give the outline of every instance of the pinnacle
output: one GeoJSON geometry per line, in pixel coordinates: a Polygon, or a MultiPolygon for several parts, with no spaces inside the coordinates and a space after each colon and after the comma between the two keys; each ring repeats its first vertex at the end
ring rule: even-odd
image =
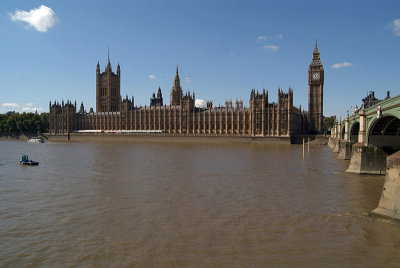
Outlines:
{"type": "Polygon", "coordinates": [[[317,40],[316,38],[315,48],[313,53],[315,54],[319,53],[318,44],[317,45],[317,40]]]}

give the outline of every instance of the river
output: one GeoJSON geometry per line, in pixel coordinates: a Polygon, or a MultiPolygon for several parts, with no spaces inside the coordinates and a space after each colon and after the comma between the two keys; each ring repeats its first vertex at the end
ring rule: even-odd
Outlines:
{"type": "Polygon", "coordinates": [[[400,227],[362,215],[376,208],[385,177],[348,174],[344,173],[348,162],[340,160],[325,146],[315,145],[310,147],[310,154],[302,160],[302,145],[222,144],[198,144],[58,143],[30,144],[25,142],[1,140],[0,146],[0,267],[48,267],[71,266],[106,267],[295,267],[332,267],[355,266],[360,267],[395,266],[400,263],[400,227]],[[38,167],[19,166],[19,157],[24,153],[41,163],[38,167]]]}

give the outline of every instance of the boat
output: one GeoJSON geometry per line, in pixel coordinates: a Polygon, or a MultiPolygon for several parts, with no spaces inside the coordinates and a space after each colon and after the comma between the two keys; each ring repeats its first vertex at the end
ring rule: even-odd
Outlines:
{"type": "Polygon", "coordinates": [[[32,166],[36,166],[39,165],[39,162],[37,161],[30,160],[27,155],[22,155],[20,162],[20,164],[32,166]]]}
{"type": "Polygon", "coordinates": [[[26,141],[29,143],[44,143],[44,141],[42,137],[32,137],[26,141]]]}

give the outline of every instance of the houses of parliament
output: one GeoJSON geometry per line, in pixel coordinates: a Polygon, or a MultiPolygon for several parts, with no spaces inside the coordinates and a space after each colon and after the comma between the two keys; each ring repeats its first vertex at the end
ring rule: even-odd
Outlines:
{"type": "Polygon", "coordinates": [[[232,101],[227,101],[224,106],[213,107],[212,102],[207,102],[207,106],[203,108],[195,106],[195,94],[188,92],[184,93],[181,85],[177,66],[175,77],[170,96],[170,105],[165,105],[160,87],[157,93],[152,95],[149,106],[139,107],[134,105],[134,97],[121,99],[120,90],[120,81],[121,73],[119,63],[115,74],[109,61],[103,73],[98,62],[96,72],[96,111],[91,108],[87,113],[82,102],[78,110],[76,103],[68,101],[49,103],[49,126],[50,134],[65,134],[75,132],[109,132],[132,133],[160,133],[202,135],[228,135],[288,137],[295,134],[314,133],[323,133],[323,94],[324,72],[319,50],[316,42],[308,72],[309,91],[308,108],[307,112],[293,105],[293,91],[290,87],[287,93],[278,88],[278,101],[269,103],[268,91],[250,90],[249,107],[244,107],[242,101],[236,101],[234,106],[232,101]]]}

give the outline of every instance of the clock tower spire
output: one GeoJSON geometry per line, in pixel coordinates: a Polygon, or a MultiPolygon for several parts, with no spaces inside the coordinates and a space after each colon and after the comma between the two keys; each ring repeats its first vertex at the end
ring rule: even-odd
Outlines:
{"type": "Polygon", "coordinates": [[[324,71],[322,63],[320,59],[320,52],[319,52],[317,40],[316,39],[315,47],[313,53],[312,61],[310,64],[308,72],[309,94],[309,99],[308,108],[309,116],[310,130],[315,133],[323,133],[323,95],[324,75],[324,71]]]}

